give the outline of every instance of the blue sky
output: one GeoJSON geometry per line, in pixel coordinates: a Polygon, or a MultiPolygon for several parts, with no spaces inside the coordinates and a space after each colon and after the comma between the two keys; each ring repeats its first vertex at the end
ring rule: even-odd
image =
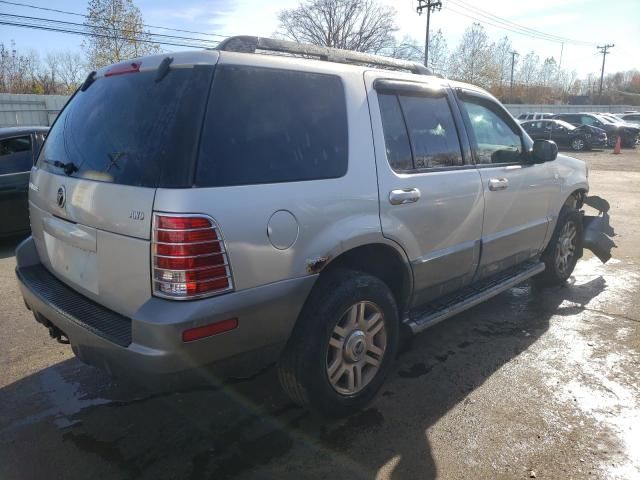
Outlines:
{"type": "MultiPolygon", "coordinates": [[[[572,39],[600,44],[613,42],[615,46],[607,58],[607,72],[636,68],[640,70],[640,0],[619,0],[608,3],[597,0],[546,0],[526,1],[486,0],[479,2],[472,0],[462,0],[493,14],[533,29],[572,39]]],[[[219,34],[247,34],[268,36],[277,29],[277,14],[281,9],[295,7],[300,0],[274,0],[266,1],[244,0],[136,0],[136,4],[140,9],[147,24],[219,34]]],[[[442,29],[451,49],[457,44],[465,28],[474,21],[461,13],[480,18],[491,38],[497,40],[502,36],[509,35],[516,50],[523,55],[533,49],[542,57],[553,56],[558,62],[561,51],[561,44],[516,34],[491,25],[468,9],[460,6],[460,0],[443,0],[444,9],[432,15],[432,31],[442,29]]],[[[67,34],[41,31],[2,25],[0,29],[0,41],[8,43],[13,39],[21,51],[34,50],[43,55],[49,50],[80,49],[81,37],[67,34]]],[[[426,17],[415,13],[416,0],[378,0],[394,7],[397,12],[398,36],[409,35],[423,42],[426,17]]],[[[602,58],[594,46],[579,46],[565,43],[562,57],[562,66],[576,70],[581,77],[590,72],[599,72],[602,58]]],[[[83,0],[14,0],[44,7],[85,13],[87,1],[83,0]]],[[[82,19],[0,3],[0,13],[6,13],[77,21],[82,19]]]]}

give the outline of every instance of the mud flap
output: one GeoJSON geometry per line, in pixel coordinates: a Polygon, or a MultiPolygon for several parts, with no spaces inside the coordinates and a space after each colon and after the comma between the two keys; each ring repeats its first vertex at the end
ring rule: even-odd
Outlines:
{"type": "Polygon", "coordinates": [[[610,224],[610,218],[608,213],[610,206],[606,200],[597,196],[589,196],[584,198],[584,203],[600,212],[597,216],[583,215],[583,247],[591,251],[605,264],[612,256],[611,251],[616,245],[610,237],[616,236],[613,228],[610,224]]]}

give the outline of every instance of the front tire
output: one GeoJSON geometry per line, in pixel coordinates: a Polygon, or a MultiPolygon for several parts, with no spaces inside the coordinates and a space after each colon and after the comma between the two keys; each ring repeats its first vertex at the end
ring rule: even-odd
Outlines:
{"type": "Polygon", "coordinates": [[[546,268],[537,278],[542,284],[550,286],[563,284],[571,275],[575,267],[578,260],[582,255],[582,240],[583,236],[582,219],[580,212],[573,208],[565,206],[561,210],[557,224],[551,239],[547,247],[542,255],[542,259],[545,264],[546,268]]]}
{"type": "Polygon", "coordinates": [[[278,373],[281,385],[294,402],[303,406],[308,406],[327,416],[345,416],[362,409],[374,396],[381,386],[390,369],[397,350],[399,325],[397,306],[390,289],[378,278],[362,272],[341,269],[323,273],[305,305],[278,365],[278,373]]]}
{"type": "Polygon", "coordinates": [[[581,138],[576,138],[572,140],[571,144],[571,148],[575,151],[581,151],[585,149],[586,147],[585,141],[581,138]]]}

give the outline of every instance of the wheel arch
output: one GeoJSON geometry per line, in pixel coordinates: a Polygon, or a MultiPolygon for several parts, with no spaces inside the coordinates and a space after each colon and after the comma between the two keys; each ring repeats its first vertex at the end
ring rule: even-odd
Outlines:
{"type": "Polygon", "coordinates": [[[323,265],[320,271],[320,277],[340,268],[356,270],[364,272],[381,279],[388,286],[395,298],[400,316],[407,310],[413,287],[413,274],[405,252],[400,246],[390,241],[377,241],[356,246],[347,250],[332,258],[323,265]]]}

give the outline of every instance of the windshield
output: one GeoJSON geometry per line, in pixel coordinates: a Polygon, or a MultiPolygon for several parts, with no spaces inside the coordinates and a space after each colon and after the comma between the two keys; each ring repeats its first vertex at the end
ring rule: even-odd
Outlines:
{"type": "Polygon", "coordinates": [[[601,115],[594,115],[596,118],[605,123],[610,124],[618,123],[618,121],[613,121],[609,118],[605,116],[601,115]]]}
{"type": "Polygon", "coordinates": [[[157,70],[99,78],[84,91],[79,91],[64,109],[52,128],[39,157],[37,167],[56,173],[96,181],[148,187],[178,187],[191,185],[200,128],[204,114],[206,96],[214,67],[194,67],[190,68],[173,68],[161,81],[156,81],[157,70]]]}

